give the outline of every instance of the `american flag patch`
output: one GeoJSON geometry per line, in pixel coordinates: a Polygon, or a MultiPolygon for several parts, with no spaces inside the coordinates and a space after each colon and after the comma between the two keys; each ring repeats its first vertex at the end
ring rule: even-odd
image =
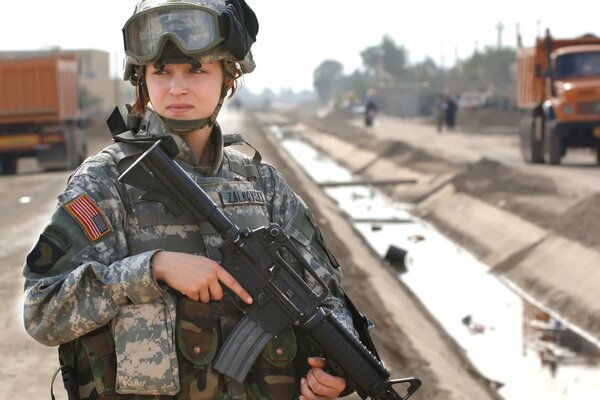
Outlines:
{"type": "Polygon", "coordinates": [[[92,201],[88,195],[83,194],[65,205],[64,207],[80,224],[89,238],[94,242],[112,230],[110,227],[104,216],[96,204],[92,201]]]}

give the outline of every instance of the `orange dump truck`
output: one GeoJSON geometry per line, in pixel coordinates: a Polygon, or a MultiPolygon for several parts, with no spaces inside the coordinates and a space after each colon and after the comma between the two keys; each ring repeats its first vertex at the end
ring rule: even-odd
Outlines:
{"type": "Polygon", "coordinates": [[[2,174],[13,174],[17,172],[17,159],[24,157],[37,157],[40,165],[44,170],[68,169],[76,167],[85,156],[86,150],[85,134],[79,116],[77,69],[77,62],[74,58],[44,57],[45,58],[0,60],[0,170],[2,174]]]}
{"type": "Polygon", "coordinates": [[[523,156],[526,162],[537,163],[559,164],[569,148],[586,148],[594,150],[597,162],[600,162],[600,38],[592,35],[586,35],[571,39],[554,39],[547,30],[545,37],[537,39],[534,47],[525,48],[520,45],[517,51],[517,105],[527,111],[521,124],[520,140],[523,156]]]}

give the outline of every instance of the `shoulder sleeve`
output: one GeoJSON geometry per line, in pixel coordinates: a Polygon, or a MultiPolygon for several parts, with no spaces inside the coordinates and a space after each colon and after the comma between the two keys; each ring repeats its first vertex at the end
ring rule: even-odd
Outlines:
{"type": "Polygon", "coordinates": [[[43,230],[33,248],[27,257],[23,272],[25,280],[24,322],[28,333],[43,344],[55,345],[70,341],[105,324],[117,314],[120,305],[131,303],[144,303],[161,296],[162,290],[151,276],[150,261],[154,251],[129,257],[124,224],[126,213],[122,197],[117,187],[118,169],[105,160],[96,158],[85,163],[74,173],[65,191],[58,196],[58,204],[49,222],[43,230]]]}

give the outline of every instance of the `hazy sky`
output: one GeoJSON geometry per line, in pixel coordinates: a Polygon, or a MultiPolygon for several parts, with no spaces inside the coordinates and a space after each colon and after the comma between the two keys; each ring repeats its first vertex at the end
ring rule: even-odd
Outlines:
{"type": "MultiPolygon", "coordinates": [[[[245,78],[245,87],[257,93],[267,86],[278,92],[279,88],[312,89],[312,72],[324,59],[334,59],[344,64],[346,75],[361,67],[360,51],[380,43],[385,34],[408,50],[411,63],[430,55],[437,63],[452,67],[458,58],[465,58],[472,54],[475,47],[496,46],[498,39],[497,24],[503,23],[502,44],[514,46],[516,40],[515,25],[519,23],[525,46],[532,44],[537,33],[549,27],[555,37],[569,37],[589,33],[600,35],[597,1],[572,0],[568,2],[569,8],[552,6],[555,2],[544,0],[507,0],[495,2],[464,0],[443,1],[359,0],[247,0],[258,16],[260,27],[257,43],[253,47],[257,70],[245,78]]],[[[27,50],[59,46],[65,49],[79,49],[84,48],[104,50],[111,54],[111,69],[121,71],[123,54],[121,28],[132,13],[137,0],[30,0],[26,1],[3,1],[0,7],[3,17],[0,26],[0,50],[27,50]]]]}

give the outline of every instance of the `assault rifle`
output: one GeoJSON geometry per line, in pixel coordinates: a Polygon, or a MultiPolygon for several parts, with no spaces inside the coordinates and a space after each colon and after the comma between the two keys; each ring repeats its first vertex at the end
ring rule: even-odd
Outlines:
{"type": "Polygon", "coordinates": [[[219,248],[222,254],[221,265],[250,293],[254,300],[226,340],[214,363],[215,369],[241,383],[245,378],[250,368],[268,341],[282,332],[286,327],[294,325],[307,335],[324,352],[328,365],[336,374],[345,378],[349,386],[363,398],[390,400],[408,399],[422,384],[418,378],[389,379],[390,374],[383,366],[368,335],[362,334],[362,342],[344,327],[335,315],[321,305],[328,294],[328,289],[280,226],[273,224],[255,230],[241,229],[227,218],[198,184],[171,158],[178,150],[169,136],[153,142],[138,143],[149,147],[118,179],[146,191],[146,198],[158,199],[177,215],[188,209],[199,221],[207,220],[224,239],[219,248]],[[300,265],[315,278],[318,287],[312,290],[282,256],[283,252],[291,254],[300,265]],[[392,386],[401,383],[407,387],[405,396],[401,396],[392,386]],[[140,179],[141,174],[145,175],[148,179],[140,179]],[[367,342],[371,351],[362,343],[367,342]]]}

